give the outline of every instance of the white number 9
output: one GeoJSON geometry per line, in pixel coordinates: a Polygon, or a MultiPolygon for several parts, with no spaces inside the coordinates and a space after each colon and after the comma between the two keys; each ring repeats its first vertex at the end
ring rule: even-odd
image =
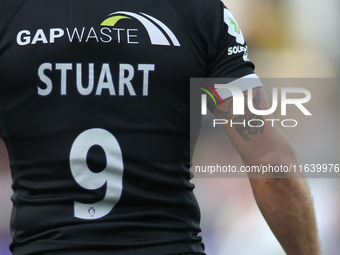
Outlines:
{"type": "Polygon", "coordinates": [[[106,184],[107,189],[104,199],[92,204],[86,204],[75,201],[74,204],[74,217],[89,220],[98,219],[105,216],[110,212],[121,197],[122,189],[123,169],[124,171],[121,149],[115,137],[109,132],[103,129],[97,128],[93,128],[83,132],[77,137],[72,146],[70,154],[70,165],[71,171],[76,182],[82,187],[89,190],[94,190],[99,188],[106,184]],[[105,169],[99,173],[95,173],[90,170],[87,164],[86,160],[89,149],[94,145],[98,145],[104,150],[107,162],[105,169]]]}

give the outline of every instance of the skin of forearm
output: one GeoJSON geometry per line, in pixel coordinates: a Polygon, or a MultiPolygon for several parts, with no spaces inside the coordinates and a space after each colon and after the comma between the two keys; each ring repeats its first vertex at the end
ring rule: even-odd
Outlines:
{"type": "Polygon", "coordinates": [[[321,254],[319,244],[316,222],[312,199],[309,190],[308,184],[304,178],[250,178],[250,181],[255,199],[261,212],[266,220],[269,226],[285,251],[289,255],[317,255],[321,254]]]}
{"type": "MultiPolygon", "coordinates": [[[[301,173],[287,172],[280,172],[278,173],[271,173],[261,174],[261,178],[253,178],[249,175],[254,196],[260,210],[272,231],[285,251],[289,255],[321,255],[313,203],[307,182],[301,173]]],[[[298,161],[294,152],[290,144],[284,136],[277,129],[273,129],[272,132],[276,132],[274,141],[272,140],[265,142],[267,146],[263,145],[258,147],[255,153],[244,153],[242,158],[245,165],[261,165],[282,166],[298,165],[298,161]]]]}
{"type": "MultiPolygon", "coordinates": [[[[321,255],[313,203],[308,185],[301,173],[287,172],[282,171],[277,173],[267,172],[266,174],[258,173],[249,173],[249,178],[255,199],[261,211],[269,226],[285,251],[289,255],[321,255]]],[[[240,125],[232,127],[225,125],[223,126],[230,140],[239,154],[246,166],[289,166],[297,166],[298,164],[294,151],[288,141],[282,133],[276,126],[272,127],[267,121],[264,126],[260,126],[256,129],[240,125]]],[[[259,119],[266,118],[266,116],[253,116],[247,107],[244,116],[232,115],[232,99],[227,99],[215,109],[215,115],[219,118],[231,119],[239,122],[252,120],[252,118],[259,119]]],[[[257,109],[269,109],[269,108],[263,88],[253,88],[253,106],[257,109]]],[[[267,117],[272,120],[272,115],[267,117]]],[[[247,98],[247,92],[243,93],[247,98]]]]}

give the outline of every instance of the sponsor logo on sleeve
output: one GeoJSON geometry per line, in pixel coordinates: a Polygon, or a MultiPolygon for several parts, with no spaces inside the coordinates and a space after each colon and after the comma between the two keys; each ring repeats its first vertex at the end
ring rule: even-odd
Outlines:
{"type": "Polygon", "coordinates": [[[224,11],[224,22],[227,24],[228,28],[228,33],[232,36],[236,38],[236,42],[243,45],[245,42],[242,32],[239,26],[236,21],[236,20],[232,14],[229,10],[225,8],[224,11]]]}
{"type": "Polygon", "coordinates": [[[246,44],[245,46],[245,41],[241,30],[235,19],[232,14],[229,10],[225,8],[224,11],[224,22],[227,24],[228,28],[228,32],[231,36],[235,37],[236,41],[239,45],[232,46],[228,48],[228,55],[231,55],[243,53],[243,60],[245,61],[249,61],[248,56],[248,50],[246,44]]]}

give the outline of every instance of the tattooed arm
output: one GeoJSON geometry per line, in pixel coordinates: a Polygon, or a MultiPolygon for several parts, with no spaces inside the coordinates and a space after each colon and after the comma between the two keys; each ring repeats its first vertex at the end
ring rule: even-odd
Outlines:
{"type": "MultiPolygon", "coordinates": [[[[292,173],[280,173],[280,175],[276,174],[268,174],[259,178],[252,178],[256,176],[250,176],[250,181],[255,199],[265,219],[285,251],[289,255],[319,255],[320,253],[316,223],[312,200],[306,180],[303,178],[298,178],[292,173]]],[[[240,155],[245,165],[265,165],[278,166],[283,165],[298,164],[296,157],[289,143],[277,127],[272,127],[272,122],[268,121],[264,121],[264,119],[272,119],[272,116],[260,116],[252,114],[246,105],[247,99],[247,92],[245,92],[245,115],[232,115],[232,98],[226,100],[214,110],[214,114],[219,118],[224,118],[228,120],[228,124],[223,125],[226,132],[229,138],[240,155]],[[247,125],[250,120],[251,126],[247,125]]],[[[253,105],[255,109],[264,110],[269,108],[268,103],[263,88],[253,88],[253,105]]]]}
{"type": "MultiPolygon", "coordinates": [[[[231,101],[228,106],[228,110],[226,111],[221,110],[218,108],[216,108],[216,112],[221,116],[226,119],[233,122],[230,123],[245,123],[243,124],[238,124],[234,125],[235,130],[240,134],[242,138],[246,140],[250,140],[251,135],[256,135],[259,131],[262,135],[263,134],[264,128],[262,125],[263,117],[258,115],[253,114],[249,109],[246,103],[244,107],[245,109],[245,114],[241,116],[235,116],[231,117],[232,115],[232,105],[233,101],[231,101]],[[248,124],[250,120],[252,120],[250,125],[248,125],[248,124]],[[257,126],[259,127],[254,127],[257,126]]],[[[259,105],[261,100],[261,97],[260,88],[255,88],[255,95],[253,99],[253,104],[255,109],[259,109],[259,105]]],[[[245,95],[245,102],[247,102],[247,92],[245,95]]]]}

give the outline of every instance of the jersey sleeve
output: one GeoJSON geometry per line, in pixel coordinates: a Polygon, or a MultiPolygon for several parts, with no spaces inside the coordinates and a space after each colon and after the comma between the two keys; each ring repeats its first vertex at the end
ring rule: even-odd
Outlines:
{"type": "MultiPolygon", "coordinates": [[[[248,57],[248,48],[240,27],[230,10],[226,8],[222,2],[220,2],[220,9],[215,21],[219,30],[215,30],[216,35],[212,37],[215,38],[216,42],[214,42],[215,50],[210,58],[210,63],[208,69],[208,77],[215,78],[230,78],[235,86],[239,87],[242,91],[246,91],[249,88],[253,88],[263,86],[257,75],[254,72],[255,67],[248,57]]],[[[216,89],[222,101],[232,96],[232,95],[229,89],[216,89]]],[[[211,103],[208,99],[208,106],[211,112],[216,106],[212,99],[210,97],[211,103]]]]}

